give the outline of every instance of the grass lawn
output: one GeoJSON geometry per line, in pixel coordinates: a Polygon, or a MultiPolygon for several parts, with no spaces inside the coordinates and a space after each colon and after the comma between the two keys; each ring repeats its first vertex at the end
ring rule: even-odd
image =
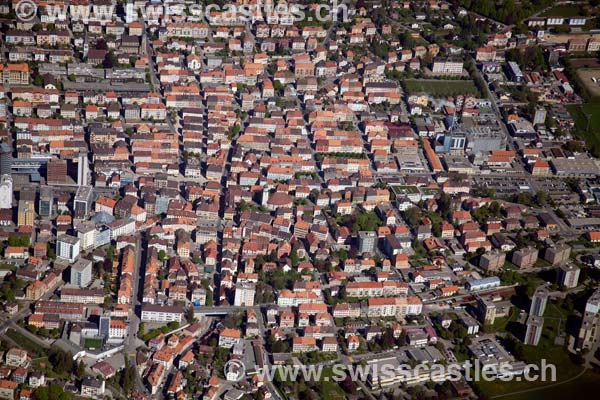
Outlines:
{"type": "Polygon", "coordinates": [[[560,17],[571,17],[580,15],[579,7],[575,5],[560,5],[553,7],[540,15],[540,16],[545,17],[549,17],[553,16],[560,17]]]}
{"type": "Polygon", "coordinates": [[[414,80],[404,80],[403,84],[405,91],[409,94],[417,92],[425,92],[435,97],[451,96],[472,94],[475,95],[479,95],[479,91],[472,80],[414,80]]]}
{"type": "Polygon", "coordinates": [[[323,372],[321,376],[321,380],[317,384],[318,388],[320,389],[318,393],[324,399],[342,400],[346,398],[344,390],[340,387],[339,383],[333,380],[334,376],[332,368],[323,368],[323,372]]]}
{"type": "Polygon", "coordinates": [[[594,398],[600,390],[600,374],[588,370],[580,377],[570,382],[564,384],[542,389],[536,391],[510,396],[503,397],[504,400],[560,400],[573,397],[576,398],[594,398]]]}
{"type": "Polygon", "coordinates": [[[14,271],[18,268],[16,266],[8,264],[0,264],[0,271],[14,271]]]}
{"type": "Polygon", "coordinates": [[[27,351],[31,356],[37,357],[46,354],[47,350],[35,342],[14,329],[8,329],[6,332],[6,336],[13,340],[20,347],[27,351]]]}
{"type": "MultiPolygon", "coordinates": [[[[325,399],[338,400],[342,400],[346,399],[346,394],[338,382],[336,382],[332,367],[318,367],[322,368],[319,380],[315,380],[315,376],[311,377],[311,379],[306,381],[304,384],[319,394],[319,397],[325,399]]],[[[279,392],[284,399],[296,399],[294,392],[290,390],[291,385],[288,385],[289,382],[282,384],[283,385],[278,384],[278,380],[275,380],[275,384],[279,392]]],[[[299,376],[302,375],[301,371],[299,376]]]]}
{"type": "Polygon", "coordinates": [[[102,341],[101,339],[91,338],[85,338],[84,341],[84,347],[90,349],[101,349],[102,347],[102,341]]]}
{"type": "MultiPolygon", "coordinates": [[[[489,398],[529,389],[546,386],[550,384],[567,380],[576,376],[581,372],[583,367],[573,363],[565,349],[561,347],[552,345],[546,342],[547,346],[542,343],[543,339],[537,347],[531,346],[525,346],[525,362],[540,365],[540,359],[546,359],[546,364],[552,364],[556,366],[556,382],[550,382],[551,376],[549,371],[547,374],[547,381],[540,380],[532,382],[514,380],[507,382],[503,382],[499,380],[487,382],[481,381],[476,384],[489,398]]],[[[512,398],[508,395],[505,399],[512,398]]],[[[543,330],[546,331],[546,326],[543,330]]]]}
{"type": "Polygon", "coordinates": [[[506,332],[508,324],[512,322],[516,322],[518,318],[520,310],[515,307],[513,307],[510,312],[510,315],[507,317],[496,318],[493,325],[491,327],[490,331],[499,332],[506,332]]]}
{"type": "Polygon", "coordinates": [[[41,371],[45,373],[47,378],[56,379],[69,379],[71,373],[66,372],[59,374],[54,371],[52,365],[49,361],[48,357],[44,356],[45,357],[32,358],[32,364],[33,370],[37,371],[41,371]]]}
{"type": "Polygon", "coordinates": [[[575,105],[568,105],[567,109],[574,119],[576,127],[576,134],[585,140],[592,153],[600,153],[600,103],[589,103],[591,104],[575,105]]]}

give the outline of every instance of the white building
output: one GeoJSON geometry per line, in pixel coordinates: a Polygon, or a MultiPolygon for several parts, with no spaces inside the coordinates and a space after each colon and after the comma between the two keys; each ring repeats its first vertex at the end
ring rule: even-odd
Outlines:
{"type": "Polygon", "coordinates": [[[94,223],[87,221],[76,226],[77,234],[78,239],[79,237],[81,250],[85,251],[94,248],[96,237],[96,231],[94,223]]]}
{"type": "Polygon", "coordinates": [[[433,62],[432,72],[437,75],[461,75],[463,71],[463,62],[461,59],[449,58],[436,58],[433,62]]]}
{"type": "Polygon", "coordinates": [[[89,377],[85,377],[82,381],[81,388],[81,396],[86,397],[100,397],[104,395],[105,391],[105,381],[89,377]]]}
{"type": "Polygon", "coordinates": [[[12,206],[13,194],[13,184],[12,179],[10,175],[5,175],[1,177],[0,190],[0,209],[12,209],[13,205],[12,206]]]}
{"type": "Polygon", "coordinates": [[[141,318],[142,322],[163,322],[161,323],[176,322],[181,323],[183,316],[183,308],[179,306],[165,306],[150,304],[143,304],[142,309],[141,318]]]}
{"type": "Polygon", "coordinates": [[[58,258],[61,259],[66,260],[72,263],[76,260],[80,253],[80,241],[78,238],[65,234],[57,238],[56,246],[57,250],[56,253],[58,258]]]}
{"type": "Polygon", "coordinates": [[[127,324],[124,320],[118,319],[111,319],[109,325],[109,339],[124,339],[127,335],[128,331],[127,328],[127,324]]]}
{"type": "Polygon", "coordinates": [[[234,306],[254,306],[254,299],[256,290],[255,288],[255,284],[251,282],[237,282],[235,288],[235,295],[234,306]]]}
{"type": "Polygon", "coordinates": [[[131,235],[135,233],[136,228],[135,224],[135,220],[131,219],[124,219],[122,220],[116,220],[109,224],[109,227],[111,231],[111,240],[115,240],[120,236],[127,235],[131,235]]]}
{"type": "Polygon", "coordinates": [[[84,259],[80,259],[71,266],[70,279],[70,283],[79,287],[86,287],[91,283],[92,279],[92,262],[88,260],[84,259]]]}
{"type": "Polygon", "coordinates": [[[470,291],[475,291],[488,289],[492,288],[499,287],[501,283],[498,277],[493,276],[474,280],[470,281],[465,284],[466,289],[470,291]]]}
{"type": "Polygon", "coordinates": [[[219,347],[227,348],[231,348],[241,341],[241,332],[236,329],[232,329],[226,328],[219,334],[219,347]]]}

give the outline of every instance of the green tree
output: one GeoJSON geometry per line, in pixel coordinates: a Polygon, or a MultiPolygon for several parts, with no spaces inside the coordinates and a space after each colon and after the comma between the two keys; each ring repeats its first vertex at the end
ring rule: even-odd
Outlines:
{"type": "Polygon", "coordinates": [[[296,250],[295,249],[292,249],[291,253],[290,251],[290,258],[292,266],[295,267],[297,266],[299,262],[299,258],[296,250]]]}
{"type": "Polygon", "coordinates": [[[9,246],[26,247],[30,246],[30,238],[26,236],[18,236],[12,235],[14,236],[9,236],[8,241],[9,246]]]}
{"type": "Polygon", "coordinates": [[[540,207],[544,207],[546,205],[548,198],[548,194],[545,192],[541,190],[540,190],[535,194],[536,202],[540,207]]]}
{"type": "Polygon", "coordinates": [[[37,388],[33,393],[34,400],[69,400],[73,397],[71,394],[64,391],[60,385],[53,383],[49,384],[49,385],[37,388]]]}
{"type": "Polygon", "coordinates": [[[417,207],[413,207],[403,212],[405,213],[403,214],[404,218],[408,225],[412,228],[416,227],[418,224],[421,217],[421,210],[417,207]]]}
{"type": "Polygon", "coordinates": [[[126,357],[125,360],[125,367],[121,374],[119,384],[124,389],[125,393],[130,393],[134,387],[136,370],[135,371],[135,366],[130,365],[126,357]]]}
{"type": "Polygon", "coordinates": [[[192,323],[196,321],[196,319],[194,313],[194,309],[191,305],[187,310],[186,314],[186,318],[189,323],[192,323]]]}
{"type": "Polygon", "coordinates": [[[82,361],[80,361],[77,366],[76,375],[78,379],[82,379],[84,377],[85,373],[85,363],[82,361]]]}
{"type": "Polygon", "coordinates": [[[239,124],[234,124],[236,125],[231,126],[228,131],[228,137],[231,138],[235,137],[241,130],[241,128],[239,124]]]}
{"type": "Polygon", "coordinates": [[[102,64],[103,68],[107,69],[111,69],[118,65],[117,57],[116,56],[112,50],[106,54],[106,55],[104,60],[102,64]]]}
{"type": "Polygon", "coordinates": [[[110,245],[106,250],[106,258],[110,261],[114,261],[115,259],[115,251],[116,251],[114,246],[110,245]]]}
{"type": "Polygon", "coordinates": [[[56,346],[52,346],[49,351],[48,354],[49,361],[53,368],[56,373],[60,374],[73,371],[73,361],[71,353],[66,352],[56,346]]]}

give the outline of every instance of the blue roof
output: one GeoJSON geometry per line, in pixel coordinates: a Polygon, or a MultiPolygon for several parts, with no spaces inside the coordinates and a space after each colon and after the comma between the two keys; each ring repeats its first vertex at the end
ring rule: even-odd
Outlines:
{"type": "Polygon", "coordinates": [[[103,212],[98,212],[95,216],[91,218],[92,221],[97,224],[108,224],[114,221],[115,220],[114,216],[110,215],[109,213],[103,212]]]}

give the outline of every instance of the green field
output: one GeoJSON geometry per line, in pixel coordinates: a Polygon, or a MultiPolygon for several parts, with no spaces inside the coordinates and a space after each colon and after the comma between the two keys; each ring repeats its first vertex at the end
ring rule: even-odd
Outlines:
{"type": "Polygon", "coordinates": [[[591,104],[575,105],[568,105],[567,108],[569,112],[575,120],[576,130],[576,134],[580,137],[585,140],[591,152],[595,155],[600,153],[600,104],[596,103],[589,103],[591,104]]]}
{"type": "Polygon", "coordinates": [[[574,5],[560,5],[553,7],[548,10],[539,16],[545,17],[549,17],[553,16],[558,17],[569,17],[578,16],[581,14],[578,6],[574,5]]]}
{"type": "MultiPolygon", "coordinates": [[[[525,346],[526,362],[540,365],[539,360],[546,359],[546,364],[552,364],[556,366],[556,382],[546,381],[539,381],[529,382],[522,380],[515,380],[508,382],[503,382],[499,380],[489,382],[481,381],[476,384],[483,393],[489,398],[507,395],[525,390],[536,388],[543,388],[551,384],[569,380],[575,378],[582,371],[583,367],[573,363],[565,348],[548,344],[544,345],[544,338],[537,347],[531,346],[525,346]]],[[[513,398],[511,396],[501,397],[507,399],[513,398]]],[[[546,327],[544,327],[544,333],[546,333],[546,327]]]]}
{"type": "Polygon", "coordinates": [[[571,381],[561,384],[525,393],[502,397],[505,400],[560,400],[571,397],[580,398],[594,398],[600,390],[600,375],[589,370],[587,370],[583,375],[571,381]]]}
{"type": "Polygon", "coordinates": [[[84,341],[84,347],[88,349],[101,349],[103,343],[102,339],[90,338],[85,338],[84,341]]]}
{"type": "Polygon", "coordinates": [[[403,82],[404,90],[409,94],[420,92],[424,92],[430,94],[435,97],[466,95],[470,94],[479,96],[479,91],[472,80],[415,80],[404,80],[403,82]]]}
{"type": "Polygon", "coordinates": [[[14,271],[18,268],[16,266],[8,264],[0,264],[0,270],[3,271],[14,271]]]}
{"type": "Polygon", "coordinates": [[[30,355],[34,357],[38,357],[46,354],[47,350],[26,336],[17,331],[13,329],[8,329],[6,332],[6,336],[14,341],[18,346],[27,351],[30,355]]]}
{"type": "Polygon", "coordinates": [[[333,400],[342,399],[346,398],[344,390],[340,386],[337,382],[333,381],[334,376],[332,368],[324,368],[323,371],[322,378],[318,385],[320,395],[324,398],[333,400]]]}

